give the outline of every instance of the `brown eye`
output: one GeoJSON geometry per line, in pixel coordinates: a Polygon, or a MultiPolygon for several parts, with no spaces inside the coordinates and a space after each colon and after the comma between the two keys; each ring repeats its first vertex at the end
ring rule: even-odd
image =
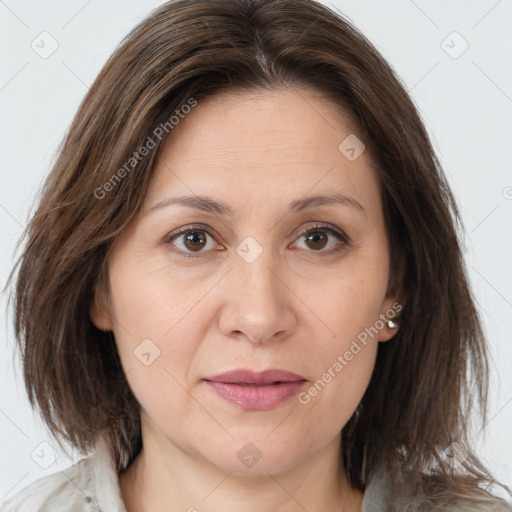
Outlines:
{"type": "Polygon", "coordinates": [[[203,253],[216,246],[210,233],[206,230],[188,226],[190,227],[183,229],[177,233],[172,234],[165,239],[165,244],[172,246],[171,250],[176,253],[183,256],[194,256],[203,253]]]}
{"type": "Polygon", "coordinates": [[[321,231],[314,231],[306,235],[306,239],[308,244],[311,248],[316,250],[320,250],[324,248],[328,241],[328,236],[321,231]]]}
{"type": "Polygon", "coordinates": [[[194,251],[202,249],[206,243],[207,239],[203,232],[199,231],[190,231],[185,234],[184,239],[184,245],[190,250],[194,251]]]}
{"type": "Polygon", "coordinates": [[[329,253],[335,252],[342,249],[350,243],[349,237],[329,227],[321,225],[315,225],[317,226],[310,227],[302,232],[299,238],[300,239],[304,240],[306,249],[310,252],[329,253]],[[326,250],[323,249],[330,244],[332,245],[326,250]],[[331,239],[338,240],[337,244],[335,241],[331,242],[331,239]]]}

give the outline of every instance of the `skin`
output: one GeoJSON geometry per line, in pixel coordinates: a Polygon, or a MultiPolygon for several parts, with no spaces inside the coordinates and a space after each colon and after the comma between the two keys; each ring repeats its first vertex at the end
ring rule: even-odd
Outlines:
{"type": "Polygon", "coordinates": [[[388,294],[389,250],[376,172],[367,150],[351,162],[338,149],[339,143],[356,130],[351,120],[332,101],[312,90],[287,88],[276,91],[225,92],[200,102],[173,130],[158,156],[142,208],[126,231],[118,238],[108,261],[109,289],[96,289],[96,299],[91,305],[91,318],[98,328],[113,331],[127,380],[141,405],[143,449],[132,465],[119,478],[121,493],[128,512],[146,510],[175,511],[290,511],[360,510],[363,492],[351,488],[340,460],[341,430],[353,414],[368,385],[374,366],[379,342],[386,342],[397,332],[384,325],[317,395],[304,405],[295,396],[267,411],[247,411],[220,398],[201,379],[237,368],[260,370],[277,367],[302,375],[308,381],[303,389],[308,390],[349,348],[358,335],[389,311],[396,298],[388,294]],[[172,196],[207,195],[230,205],[236,214],[224,217],[174,204],[145,213],[155,204],[172,196]],[[299,212],[286,212],[290,201],[334,191],[357,200],[365,210],[339,204],[319,206],[299,212]],[[341,243],[335,234],[319,229],[327,241],[315,243],[300,233],[318,222],[345,233],[351,240],[335,253],[332,249],[341,243]],[[145,338],[157,346],[161,354],[147,367],[133,353],[145,338]],[[262,253],[250,264],[235,251],[248,235],[262,247],[262,253]],[[199,245],[187,244],[184,234],[171,241],[169,235],[190,224],[201,224],[199,245]],[[262,458],[249,468],[236,455],[246,443],[254,444],[262,458]],[[189,259],[171,251],[190,253],[189,259]]]}

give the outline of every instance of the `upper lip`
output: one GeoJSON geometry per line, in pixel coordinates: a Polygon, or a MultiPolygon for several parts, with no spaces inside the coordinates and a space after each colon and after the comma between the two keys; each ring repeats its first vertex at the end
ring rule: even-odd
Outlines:
{"type": "Polygon", "coordinates": [[[203,379],[208,381],[235,384],[269,384],[277,382],[293,382],[306,380],[303,376],[281,369],[270,369],[260,372],[256,372],[244,369],[239,369],[230,371],[203,379]]]}

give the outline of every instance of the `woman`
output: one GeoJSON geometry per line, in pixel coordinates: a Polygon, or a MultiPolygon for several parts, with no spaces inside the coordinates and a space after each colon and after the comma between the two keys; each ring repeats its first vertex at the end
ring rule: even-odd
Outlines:
{"type": "Polygon", "coordinates": [[[486,419],[487,367],[485,339],[467,282],[456,229],[459,212],[418,114],[392,70],[368,41],[339,15],[310,0],[176,0],[163,5],[129,34],[101,71],[75,117],[27,231],[27,244],[17,266],[15,330],[22,350],[27,390],[52,432],[89,456],[69,469],[38,480],[8,502],[3,510],[204,511],[233,510],[342,510],[346,512],[396,510],[512,510],[510,505],[493,494],[494,479],[472,451],[467,428],[474,390],[486,419]]]}

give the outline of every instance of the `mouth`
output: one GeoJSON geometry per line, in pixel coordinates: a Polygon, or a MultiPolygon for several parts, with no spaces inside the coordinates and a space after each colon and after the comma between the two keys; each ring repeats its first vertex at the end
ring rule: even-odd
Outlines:
{"type": "Polygon", "coordinates": [[[297,393],[307,380],[302,376],[285,370],[273,369],[262,372],[256,372],[241,369],[228,372],[211,377],[203,379],[208,386],[220,397],[227,401],[244,409],[251,410],[265,410],[273,408],[286,401],[297,393]]]}
{"type": "Polygon", "coordinates": [[[241,369],[237,369],[203,379],[212,382],[220,382],[228,384],[235,384],[264,385],[301,381],[307,380],[302,376],[285,370],[277,369],[271,369],[260,372],[256,372],[251,370],[241,369]]]}

